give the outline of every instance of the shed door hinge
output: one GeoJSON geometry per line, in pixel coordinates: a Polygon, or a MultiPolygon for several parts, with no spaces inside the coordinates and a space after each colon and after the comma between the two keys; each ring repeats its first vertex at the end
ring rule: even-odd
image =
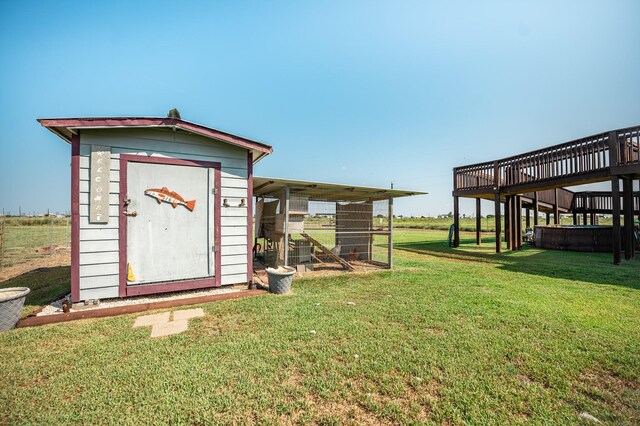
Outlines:
{"type": "Polygon", "coordinates": [[[217,250],[217,249],[216,245],[212,245],[211,247],[211,251],[214,252],[218,251],[217,250]]]}
{"type": "Polygon", "coordinates": [[[214,187],[211,191],[211,192],[213,195],[217,194],[217,189],[215,188],[214,187]]]}

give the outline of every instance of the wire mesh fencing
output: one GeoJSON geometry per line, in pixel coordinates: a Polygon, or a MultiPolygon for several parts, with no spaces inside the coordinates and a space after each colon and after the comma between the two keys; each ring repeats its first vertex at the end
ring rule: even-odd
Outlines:
{"type": "Polygon", "coordinates": [[[258,198],[256,205],[256,217],[258,242],[256,256],[268,266],[283,265],[295,267],[299,272],[319,270],[354,270],[390,266],[390,257],[389,242],[390,238],[389,203],[388,199],[372,200],[370,194],[350,193],[348,197],[342,197],[330,191],[323,192],[316,189],[311,192],[308,188],[291,188],[287,191],[268,197],[258,198]]]}
{"type": "Polygon", "coordinates": [[[49,257],[70,257],[71,235],[71,227],[70,218],[56,218],[52,217],[36,218],[9,218],[0,219],[0,269],[30,262],[36,259],[45,259],[49,257]]]}

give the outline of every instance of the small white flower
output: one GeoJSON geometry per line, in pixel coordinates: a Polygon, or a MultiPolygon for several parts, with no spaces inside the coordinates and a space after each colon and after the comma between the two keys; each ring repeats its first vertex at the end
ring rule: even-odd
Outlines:
{"type": "Polygon", "coordinates": [[[317,333],[316,330],[312,330],[309,332],[313,335],[315,335],[317,333]]]}
{"type": "Polygon", "coordinates": [[[347,302],[347,305],[355,305],[355,303],[351,301],[347,302]]]}
{"type": "Polygon", "coordinates": [[[354,358],[357,359],[359,359],[359,355],[358,354],[354,354],[354,358]]]}

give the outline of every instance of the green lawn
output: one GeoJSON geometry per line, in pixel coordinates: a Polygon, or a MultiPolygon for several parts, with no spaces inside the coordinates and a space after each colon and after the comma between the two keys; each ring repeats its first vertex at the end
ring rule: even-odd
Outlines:
{"type": "Polygon", "coordinates": [[[0,288],[23,287],[29,287],[31,291],[26,298],[23,310],[23,317],[31,314],[48,303],[61,297],[64,296],[70,292],[70,266],[55,266],[57,267],[45,268],[27,273],[0,283],[0,288]]]}
{"type": "Polygon", "coordinates": [[[432,424],[585,424],[577,416],[584,410],[608,424],[639,424],[640,416],[640,261],[623,262],[618,268],[611,264],[611,255],[547,252],[529,248],[515,253],[493,254],[491,240],[479,248],[472,244],[473,234],[463,234],[463,247],[448,249],[445,231],[397,231],[395,270],[295,280],[293,295],[282,296],[269,295],[203,305],[206,317],[192,320],[190,329],[183,334],[152,341],[148,329],[130,329],[137,315],[14,330],[0,335],[0,358],[4,361],[0,382],[0,424],[110,423],[115,424],[304,423],[335,424],[423,423],[432,424]]]}

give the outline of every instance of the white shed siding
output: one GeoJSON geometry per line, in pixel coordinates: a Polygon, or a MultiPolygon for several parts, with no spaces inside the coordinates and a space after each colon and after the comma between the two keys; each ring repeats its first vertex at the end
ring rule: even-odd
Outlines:
{"type": "Polygon", "coordinates": [[[247,207],[238,207],[242,198],[247,202],[247,150],[194,135],[162,129],[115,129],[111,130],[82,130],[80,141],[80,300],[118,297],[119,267],[118,227],[119,223],[119,158],[121,153],[159,156],[221,163],[221,200],[226,198],[231,207],[221,207],[221,272],[221,281],[223,285],[242,283],[247,281],[248,258],[247,253],[247,207]],[[111,147],[109,198],[109,224],[89,224],[88,215],[90,151],[93,144],[111,147]]]}

